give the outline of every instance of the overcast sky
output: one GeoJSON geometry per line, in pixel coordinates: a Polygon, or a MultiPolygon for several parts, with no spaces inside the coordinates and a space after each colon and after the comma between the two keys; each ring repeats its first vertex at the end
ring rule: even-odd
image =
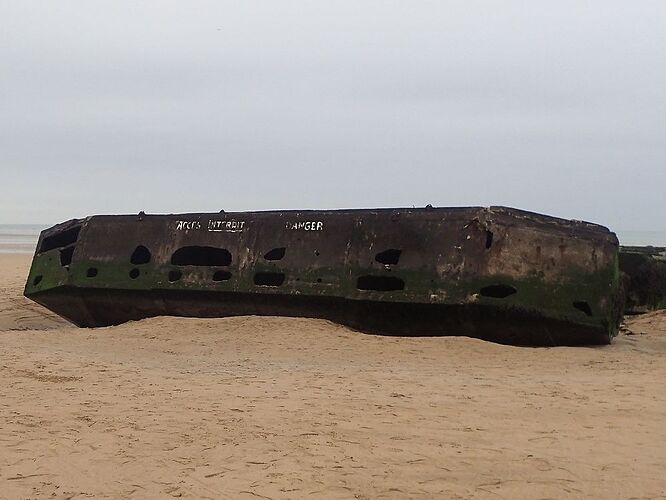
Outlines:
{"type": "Polygon", "coordinates": [[[164,213],[194,211],[411,206],[508,205],[564,217],[589,220],[618,229],[666,229],[666,1],[582,1],[290,1],[49,1],[0,1],[0,223],[49,223],[99,213],[164,213]]]}

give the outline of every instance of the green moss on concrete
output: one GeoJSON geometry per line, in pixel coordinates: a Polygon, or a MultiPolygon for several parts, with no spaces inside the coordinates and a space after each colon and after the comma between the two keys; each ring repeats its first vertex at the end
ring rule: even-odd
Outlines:
{"type": "Polygon", "coordinates": [[[58,250],[35,256],[26,287],[26,294],[30,294],[65,285],[83,288],[101,288],[125,290],[141,290],[160,289],[250,292],[272,294],[295,294],[344,297],[351,299],[378,300],[392,302],[407,302],[453,304],[476,303],[504,309],[515,309],[600,329],[612,336],[616,334],[621,306],[619,269],[617,257],[605,268],[595,271],[573,267],[555,280],[547,280],[537,273],[518,279],[500,275],[456,279],[438,277],[432,269],[426,268],[415,270],[368,267],[346,268],[342,274],[339,268],[321,267],[294,269],[271,263],[261,263],[240,269],[161,265],[154,263],[133,265],[128,262],[76,260],[67,268],[60,266],[58,250]],[[356,278],[363,275],[397,276],[405,282],[405,290],[391,292],[361,291],[356,288],[356,278]],[[281,287],[258,287],[253,284],[254,273],[263,271],[282,272],[287,276],[281,287]],[[479,292],[484,287],[498,284],[510,285],[518,292],[505,298],[482,297],[479,292]],[[219,269],[229,270],[233,277],[227,281],[212,281],[213,273],[219,269]],[[573,306],[574,301],[587,301],[592,311],[591,317],[573,306]],[[182,278],[172,284],[167,277],[172,270],[182,271],[182,278]],[[97,275],[91,278],[86,276],[89,268],[97,268],[97,275]],[[140,272],[136,279],[130,278],[130,272],[135,268],[140,272]],[[40,284],[33,285],[36,276],[42,276],[40,284]]]}

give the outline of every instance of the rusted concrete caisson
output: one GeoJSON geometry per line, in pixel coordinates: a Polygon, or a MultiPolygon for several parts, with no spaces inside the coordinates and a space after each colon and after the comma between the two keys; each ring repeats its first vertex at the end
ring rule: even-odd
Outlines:
{"type": "Polygon", "coordinates": [[[42,232],[24,294],[80,326],[102,326],[158,315],[217,317],[240,315],[276,315],[324,318],[370,332],[409,335],[465,335],[508,343],[541,345],[608,343],[617,332],[621,309],[617,237],[606,228],[585,222],[565,220],[508,208],[430,208],[400,209],[226,213],[212,214],[94,216],[58,225],[42,232]]]}

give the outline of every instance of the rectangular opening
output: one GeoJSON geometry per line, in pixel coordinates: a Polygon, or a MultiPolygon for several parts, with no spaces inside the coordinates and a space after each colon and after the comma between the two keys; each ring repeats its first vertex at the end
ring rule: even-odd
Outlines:
{"type": "Polygon", "coordinates": [[[357,279],[357,289],[361,290],[384,291],[389,291],[404,290],[405,284],[403,280],[399,278],[391,276],[379,276],[365,275],[367,276],[362,276],[357,279]]]}
{"type": "Polygon", "coordinates": [[[69,229],[48,236],[44,238],[40,246],[38,253],[41,253],[58,248],[62,248],[74,244],[77,240],[80,232],[81,226],[76,226],[69,229]]]}
{"type": "Polygon", "coordinates": [[[270,272],[257,272],[254,276],[254,284],[258,286],[275,286],[273,287],[281,286],[285,280],[285,276],[284,273],[270,272]]]}

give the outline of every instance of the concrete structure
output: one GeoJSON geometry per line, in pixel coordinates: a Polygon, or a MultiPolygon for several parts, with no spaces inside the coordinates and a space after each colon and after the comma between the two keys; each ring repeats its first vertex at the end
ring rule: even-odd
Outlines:
{"type": "Polygon", "coordinates": [[[624,286],[626,298],[625,307],[625,313],[639,313],[666,308],[666,247],[640,246],[623,246],[620,250],[620,269],[624,276],[624,286]]]}
{"type": "Polygon", "coordinates": [[[565,220],[503,207],[437,208],[300,211],[158,215],[93,216],[60,224],[42,232],[24,294],[80,326],[102,326],[158,315],[213,317],[254,314],[326,318],[368,332],[407,335],[466,335],[508,343],[553,345],[557,344],[608,343],[617,331],[622,309],[617,237],[606,228],[585,222],[565,220]]]}

